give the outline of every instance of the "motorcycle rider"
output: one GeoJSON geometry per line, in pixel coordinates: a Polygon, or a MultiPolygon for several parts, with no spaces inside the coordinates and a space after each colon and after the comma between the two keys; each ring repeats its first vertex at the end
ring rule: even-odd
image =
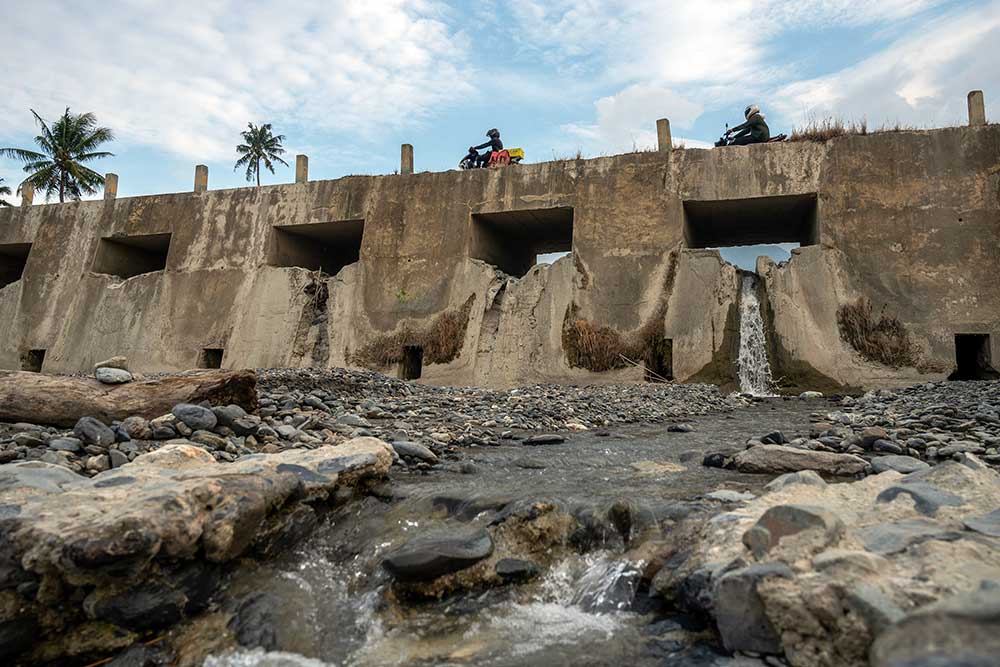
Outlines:
{"type": "Polygon", "coordinates": [[[731,140],[730,145],[745,145],[757,143],[766,143],[770,138],[770,132],[763,115],[757,105],[746,106],[745,113],[746,122],[732,128],[727,129],[725,135],[736,133],[735,137],[731,140]]]}
{"type": "Polygon", "coordinates": [[[483,167],[487,166],[493,152],[497,152],[503,150],[503,145],[500,139],[500,133],[498,129],[492,128],[485,134],[490,140],[478,146],[471,147],[470,150],[479,150],[487,147],[490,149],[479,155],[476,166],[483,167]]]}

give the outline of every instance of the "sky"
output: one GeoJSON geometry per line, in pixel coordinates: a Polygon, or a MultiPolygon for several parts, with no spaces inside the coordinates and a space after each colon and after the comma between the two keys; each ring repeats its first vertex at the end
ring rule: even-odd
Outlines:
{"type": "MultiPolygon", "coordinates": [[[[285,139],[289,167],[261,177],[264,184],[294,181],[294,155],[308,154],[311,180],[355,174],[387,174],[398,169],[400,143],[414,144],[416,171],[454,169],[470,144],[484,142],[486,129],[500,127],[505,145],[523,147],[527,162],[620,153],[654,146],[656,118],[670,118],[675,144],[708,147],[728,124],[740,123],[747,103],[760,105],[774,134],[826,117],[925,127],[965,124],[967,91],[985,90],[988,119],[1000,118],[1000,1],[879,0],[704,1],[634,0],[322,0],[235,2],[112,0],[94,5],[60,0],[5,0],[0,25],[0,67],[6,74],[0,101],[0,146],[31,147],[36,128],[29,108],[52,120],[66,108],[92,112],[117,135],[109,149],[116,154],[91,166],[98,171],[119,173],[119,197],[191,190],[195,163],[209,164],[211,189],[245,186],[244,173],[233,170],[239,134],[249,122],[269,122],[285,139]]],[[[0,176],[14,186],[24,177],[17,163],[0,157],[0,176]]]]}

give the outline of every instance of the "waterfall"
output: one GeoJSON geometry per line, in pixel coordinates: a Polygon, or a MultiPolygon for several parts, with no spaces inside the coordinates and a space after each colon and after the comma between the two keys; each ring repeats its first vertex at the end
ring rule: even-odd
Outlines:
{"type": "Polygon", "coordinates": [[[745,273],[742,278],[740,309],[740,341],[737,365],[740,388],[741,392],[757,396],[766,396],[773,395],[772,376],[766,349],[766,341],[757,290],[757,275],[745,273]]]}

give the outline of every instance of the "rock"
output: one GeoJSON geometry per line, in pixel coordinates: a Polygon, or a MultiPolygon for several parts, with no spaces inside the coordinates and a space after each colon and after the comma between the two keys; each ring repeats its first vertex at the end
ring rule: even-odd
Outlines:
{"type": "Polygon", "coordinates": [[[73,430],[74,435],[87,445],[93,445],[106,448],[115,443],[115,433],[107,425],[92,417],[82,417],[77,422],[73,430]]]}
{"type": "Polygon", "coordinates": [[[203,430],[197,430],[188,438],[193,442],[204,445],[210,449],[225,451],[229,443],[226,439],[209,431],[203,430]]]}
{"type": "Polygon", "coordinates": [[[48,447],[52,450],[70,452],[79,452],[82,447],[82,442],[80,439],[73,437],[63,437],[61,438],[55,438],[48,443],[48,447]]]}
{"type": "Polygon", "coordinates": [[[145,630],[172,625],[181,619],[187,599],[182,592],[166,586],[143,585],[123,592],[105,596],[101,591],[94,591],[84,600],[83,607],[88,616],[95,620],[105,621],[133,630],[145,630]]]}
{"type": "Polygon", "coordinates": [[[28,616],[0,623],[0,659],[6,664],[13,665],[15,657],[29,649],[34,642],[37,634],[36,621],[28,616]]]}
{"type": "Polygon", "coordinates": [[[523,442],[524,445],[533,446],[555,444],[559,444],[565,442],[565,438],[563,436],[554,434],[545,434],[541,435],[537,435],[526,438],[523,442]]]}
{"type": "Polygon", "coordinates": [[[797,449],[785,446],[764,444],[742,451],[733,457],[733,466],[741,472],[751,473],[775,474],[811,470],[834,476],[851,476],[859,474],[868,468],[868,462],[855,455],[797,449]]]}
{"type": "Polygon", "coordinates": [[[108,453],[110,463],[112,468],[117,468],[128,463],[129,459],[127,455],[120,451],[112,448],[108,453]]]}
{"type": "Polygon", "coordinates": [[[85,469],[90,471],[99,472],[109,470],[111,466],[109,456],[105,454],[92,456],[87,459],[85,463],[85,469]]]}
{"type": "Polygon", "coordinates": [[[235,435],[242,437],[252,436],[257,435],[260,427],[260,422],[249,416],[245,416],[234,420],[229,426],[235,435]]]}
{"type": "Polygon", "coordinates": [[[911,519],[875,525],[862,529],[858,532],[866,549],[878,554],[889,555],[900,552],[912,545],[931,540],[953,541],[961,538],[961,533],[951,530],[936,523],[925,519],[911,519]]]}
{"type": "Polygon", "coordinates": [[[798,484],[821,487],[826,486],[826,481],[819,474],[812,470],[805,470],[797,472],[787,473],[775,478],[764,487],[766,491],[771,492],[778,491],[790,485],[798,484]]]}
{"type": "Polygon", "coordinates": [[[870,667],[991,667],[997,664],[997,657],[1000,653],[1000,588],[986,586],[977,591],[960,594],[916,609],[878,635],[870,651],[870,667]]]}
{"type": "Polygon", "coordinates": [[[940,458],[947,458],[959,453],[981,454],[985,452],[985,448],[981,444],[973,442],[966,442],[962,441],[955,442],[939,448],[936,455],[940,458]]]}
{"type": "Polygon", "coordinates": [[[350,413],[339,416],[336,420],[337,423],[349,426],[363,428],[371,428],[370,422],[366,419],[355,414],[350,413]]]}
{"type": "Polygon", "coordinates": [[[905,474],[928,468],[928,464],[915,458],[908,456],[887,455],[873,458],[871,462],[873,472],[877,474],[891,470],[905,474]]]}
{"type": "Polygon", "coordinates": [[[780,639],[766,615],[764,605],[757,593],[757,585],[761,580],[772,577],[793,578],[792,571],[785,563],[771,562],[753,565],[728,572],[719,577],[715,584],[713,594],[713,605],[716,623],[726,649],[730,651],[752,651],[762,653],[782,653],[782,647],[780,639]]]}
{"type": "Polygon", "coordinates": [[[178,404],[172,408],[171,412],[177,419],[188,427],[193,430],[212,430],[217,424],[217,418],[212,410],[198,405],[188,404],[178,404]]]}
{"type": "Polygon", "coordinates": [[[95,378],[99,381],[105,384],[123,384],[133,381],[133,376],[129,371],[110,367],[100,367],[95,370],[95,378]]]}
{"type": "Polygon", "coordinates": [[[280,620],[278,610],[281,601],[274,595],[264,592],[254,592],[241,600],[228,624],[228,629],[232,631],[238,644],[246,648],[258,648],[268,651],[276,650],[278,643],[276,626],[280,620]]]}
{"type": "Polygon", "coordinates": [[[848,607],[864,619],[873,636],[880,634],[883,630],[903,617],[904,613],[900,607],[875,585],[860,582],[852,585],[845,592],[845,597],[848,607]]]}
{"type": "Polygon", "coordinates": [[[866,449],[871,449],[877,440],[888,440],[888,435],[883,427],[874,426],[872,427],[867,427],[862,430],[860,436],[860,445],[866,449]]]}
{"type": "Polygon", "coordinates": [[[24,499],[38,492],[45,494],[60,493],[83,482],[87,479],[59,465],[36,461],[24,461],[7,464],[0,470],[0,493],[9,490],[24,499]]]}
{"type": "Polygon", "coordinates": [[[103,667],[165,667],[168,663],[167,658],[159,651],[155,647],[148,647],[141,644],[134,644],[121,653],[103,667]]]}
{"type": "Polygon", "coordinates": [[[119,429],[128,435],[131,439],[144,440],[152,439],[152,432],[149,421],[139,416],[130,416],[121,422],[119,429]]]}
{"type": "Polygon", "coordinates": [[[399,456],[413,458],[433,464],[437,463],[439,459],[430,449],[421,444],[407,441],[395,441],[390,444],[399,456]]]}
{"type": "Polygon", "coordinates": [[[726,489],[719,489],[704,495],[705,498],[722,502],[728,502],[732,503],[739,502],[744,502],[752,500],[756,497],[753,493],[742,492],[726,489]]]}
{"type": "Polygon", "coordinates": [[[129,371],[127,358],[123,356],[115,356],[100,362],[94,365],[94,369],[95,375],[98,370],[107,368],[112,369],[118,369],[126,371],[129,371]]]}
{"type": "Polygon", "coordinates": [[[153,424],[151,421],[151,435],[154,440],[169,440],[175,438],[178,434],[177,432],[171,424],[163,423],[153,424]]]}
{"type": "Polygon", "coordinates": [[[891,441],[883,439],[878,439],[872,444],[872,449],[877,452],[881,452],[898,455],[903,453],[904,449],[899,445],[891,441]]]}
{"type": "Polygon", "coordinates": [[[781,431],[774,431],[762,437],[759,441],[763,444],[780,445],[787,443],[787,440],[781,431]]]}
{"type": "Polygon", "coordinates": [[[689,423],[676,423],[668,426],[667,430],[668,432],[685,433],[693,432],[695,429],[693,425],[689,423]]]}
{"type": "Polygon", "coordinates": [[[245,410],[239,406],[230,404],[231,405],[214,407],[211,410],[218,420],[216,424],[232,428],[234,423],[238,420],[246,418],[247,414],[245,410]]]}
{"type": "Polygon", "coordinates": [[[15,444],[24,447],[47,447],[47,441],[35,433],[25,432],[14,434],[13,440],[15,444]]]}
{"type": "Polygon", "coordinates": [[[283,439],[293,441],[299,436],[299,430],[290,424],[281,424],[276,427],[275,430],[278,436],[283,439]]]}
{"type": "Polygon", "coordinates": [[[1000,508],[989,513],[979,516],[969,518],[964,521],[964,525],[969,529],[980,533],[994,537],[1000,537],[1000,508]]]}
{"type": "Polygon", "coordinates": [[[414,539],[386,557],[381,564],[397,581],[429,581],[466,568],[488,557],[493,552],[493,542],[488,532],[484,530],[462,533],[452,532],[431,535],[414,539]]]}
{"type": "Polygon", "coordinates": [[[50,451],[52,450],[44,452],[40,459],[42,462],[60,465],[71,469],[75,458],[71,453],[64,451],[50,451]]]}
{"type": "Polygon", "coordinates": [[[805,532],[809,533],[808,545],[799,545],[818,551],[840,540],[845,531],[844,523],[838,516],[822,507],[805,505],[790,504],[774,506],[765,511],[756,524],[743,534],[743,542],[758,559],[762,558],[785,537],[798,535],[805,532]]]}
{"type": "Polygon", "coordinates": [[[14,450],[0,450],[0,464],[5,464],[17,460],[18,456],[18,452],[14,450]]]}
{"type": "Polygon", "coordinates": [[[805,391],[801,393],[797,396],[801,399],[814,399],[823,398],[823,393],[816,391],[805,391]]]}
{"type": "Polygon", "coordinates": [[[918,481],[906,481],[906,483],[894,485],[881,492],[876,498],[876,502],[887,503],[892,502],[898,496],[902,494],[909,495],[914,501],[917,511],[928,516],[933,516],[941,506],[961,506],[966,501],[961,497],[940,489],[926,482],[918,481]]]}
{"type": "Polygon", "coordinates": [[[813,568],[819,572],[828,571],[845,571],[854,573],[875,574],[885,571],[888,566],[888,561],[883,557],[866,551],[838,549],[830,549],[820,553],[813,557],[812,562],[813,568]]]}
{"type": "Polygon", "coordinates": [[[512,582],[521,582],[529,580],[535,577],[541,572],[541,568],[536,564],[530,561],[512,558],[503,558],[498,561],[495,566],[495,571],[498,576],[505,581],[512,582]]]}

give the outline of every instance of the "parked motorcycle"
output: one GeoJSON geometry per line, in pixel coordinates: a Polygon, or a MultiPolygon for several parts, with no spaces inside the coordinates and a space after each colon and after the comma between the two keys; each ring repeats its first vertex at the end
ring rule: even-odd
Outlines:
{"type": "MultiPolygon", "coordinates": [[[[486,167],[491,168],[520,164],[519,163],[526,157],[522,148],[512,148],[493,152],[486,167]]],[[[473,147],[469,147],[469,153],[459,162],[459,168],[463,170],[477,168],[477,162],[480,155],[473,147]]]]}
{"type": "MultiPolygon", "coordinates": [[[[735,145],[733,142],[733,138],[727,134],[724,134],[714,145],[717,147],[721,147],[735,145]]],[[[787,135],[783,133],[772,137],[768,141],[762,143],[769,143],[782,142],[787,139],[787,135]]],[[[728,132],[728,122],[725,126],[728,132]]]]}

